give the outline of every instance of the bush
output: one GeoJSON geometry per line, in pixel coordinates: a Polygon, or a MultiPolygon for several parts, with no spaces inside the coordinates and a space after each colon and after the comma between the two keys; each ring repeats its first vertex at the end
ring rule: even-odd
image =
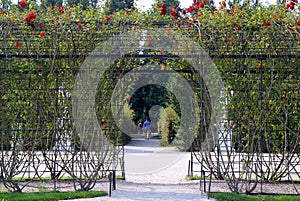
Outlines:
{"type": "Polygon", "coordinates": [[[163,109],[162,108],[160,112],[159,125],[160,131],[159,131],[162,137],[161,141],[160,142],[161,145],[164,146],[171,144],[176,136],[177,131],[179,127],[179,117],[178,115],[172,107],[168,106],[167,108],[163,109]]]}

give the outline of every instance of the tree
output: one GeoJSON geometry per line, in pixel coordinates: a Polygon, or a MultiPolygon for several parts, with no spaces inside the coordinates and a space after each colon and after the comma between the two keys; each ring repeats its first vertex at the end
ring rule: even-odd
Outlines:
{"type": "Polygon", "coordinates": [[[62,5],[63,4],[63,0],[41,0],[41,6],[46,8],[49,7],[54,7],[58,5],[62,5]]]}
{"type": "Polygon", "coordinates": [[[81,4],[83,9],[86,9],[90,4],[94,6],[95,7],[94,3],[95,5],[94,1],[92,2],[91,2],[88,0],[69,0],[66,2],[70,5],[76,5],[81,4]]]}
{"type": "Polygon", "coordinates": [[[113,14],[111,13],[117,12],[121,10],[129,9],[134,8],[134,0],[109,0],[111,1],[107,1],[106,6],[108,9],[108,14],[113,14]]]}

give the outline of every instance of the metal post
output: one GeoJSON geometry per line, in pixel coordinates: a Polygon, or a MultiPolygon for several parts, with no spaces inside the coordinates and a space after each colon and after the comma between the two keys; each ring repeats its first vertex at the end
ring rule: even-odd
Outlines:
{"type": "Polygon", "coordinates": [[[206,184],[205,171],[203,171],[203,180],[204,178],[203,184],[204,192],[206,192],[206,184]]]}
{"type": "Polygon", "coordinates": [[[109,197],[111,197],[112,187],[112,172],[110,172],[109,175],[109,197]]]}
{"type": "Polygon", "coordinates": [[[112,182],[113,186],[112,190],[116,190],[116,170],[113,170],[112,173],[112,182]]]}
{"type": "Polygon", "coordinates": [[[212,178],[212,172],[213,170],[211,166],[210,171],[210,177],[209,181],[208,194],[208,200],[210,197],[211,186],[212,178]]]}
{"type": "Polygon", "coordinates": [[[260,93],[260,175],[261,173],[260,180],[261,195],[263,191],[262,183],[263,177],[263,162],[262,164],[263,156],[263,140],[262,123],[262,106],[263,96],[262,87],[263,83],[262,72],[262,65],[263,63],[261,59],[260,62],[260,83],[259,87],[260,93]]]}
{"type": "Polygon", "coordinates": [[[191,163],[190,168],[190,176],[193,177],[193,153],[191,150],[191,156],[190,165],[191,163]]]}
{"type": "Polygon", "coordinates": [[[192,176],[190,174],[190,165],[191,161],[189,159],[188,166],[188,176],[192,176]]]}

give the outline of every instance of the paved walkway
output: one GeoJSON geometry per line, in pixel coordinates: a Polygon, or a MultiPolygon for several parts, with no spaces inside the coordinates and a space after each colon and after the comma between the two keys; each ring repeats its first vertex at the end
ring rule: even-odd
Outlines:
{"type": "Polygon", "coordinates": [[[185,153],[179,152],[173,147],[159,147],[159,139],[153,138],[149,140],[145,140],[142,136],[136,135],[130,144],[125,147],[125,159],[126,181],[120,180],[117,181],[117,189],[113,191],[111,197],[103,197],[88,199],[77,199],[77,201],[97,201],[95,200],[104,201],[150,201],[155,201],[166,200],[171,201],[204,200],[215,200],[213,199],[208,199],[206,194],[201,193],[199,190],[199,185],[198,181],[193,181],[187,182],[185,178],[187,174],[188,166],[188,161],[190,157],[190,153],[185,153]]]}

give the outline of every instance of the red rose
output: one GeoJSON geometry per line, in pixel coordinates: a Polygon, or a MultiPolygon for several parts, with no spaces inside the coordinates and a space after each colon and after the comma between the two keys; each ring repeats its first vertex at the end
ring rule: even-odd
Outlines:
{"type": "Polygon", "coordinates": [[[187,10],[185,8],[183,9],[182,10],[182,14],[185,15],[187,10]]]}
{"type": "Polygon", "coordinates": [[[202,2],[200,3],[199,4],[197,8],[199,8],[197,9],[204,8],[204,3],[202,2]]]}
{"type": "Polygon", "coordinates": [[[39,26],[40,28],[41,30],[44,26],[41,22],[39,26]]]}
{"type": "Polygon", "coordinates": [[[45,33],[44,31],[41,31],[40,34],[41,37],[44,37],[45,33]]]}
{"type": "Polygon", "coordinates": [[[18,42],[16,42],[15,45],[16,48],[19,48],[20,43],[18,42]]]}
{"type": "Polygon", "coordinates": [[[235,13],[234,12],[234,8],[231,8],[230,11],[231,14],[235,13]]]}
{"type": "Polygon", "coordinates": [[[296,24],[298,26],[300,26],[300,21],[297,21],[296,24]]]}
{"type": "Polygon", "coordinates": [[[103,19],[106,19],[108,21],[112,18],[108,15],[107,15],[103,17],[105,18],[103,19]]]}
{"type": "Polygon", "coordinates": [[[34,12],[32,11],[27,15],[26,20],[28,23],[33,19],[36,19],[36,16],[34,12]]]}
{"type": "Polygon", "coordinates": [[[166,9],[162,9],[161,11],[160,9],[160,14],[162,15],[166,15],[166,9]]]}
{"type": "Polygon", "coordinates": [[[82,24],[80,23],[78,23],[77,26],[80,30],[82,28],[82,24]]]}
{"type": "Polygon", "coordinates": [[[262,24],[264,24],[264,26],[270,26],[272,24],[270,22],[266,21],[262,24]]]}
{"type": "Polygon", "coordinates": [[[19,4],[20,7],[24,9],[24,7],[25,9],[27,5],[26,1],[20,1],[19,4]]]}
{"type": "Polygon", "coordinates": [[[61,14],[65,12],[65,10],[63,6],[58,5],[57,8],[61,14]]]}
{"type": "Polygon", "coordinates": [[[5,12],[0,12],[0,16],[1,15],[5,14],[5,12]]]}
{"type": "Polygon", "coordinates": [[[290,9],[293,10],[295,9],[295,4],[291,3],[290,4],[290,9]]]}
{"type": "Polygon", "coordinates": [[[164,4],[159,4],[160,14],[161,15],[166,15],[167,10],[166,9],[166,5],[164,4]]]}
{"type": "Polygon", "coordinates": [[[174,19],[178,19],[179,15],[177,11],[171,11],[170,14],[174,19]]]}
{"type": "Polygon", "coordinates": [[[240,25],[237,25],[237,29],[240,30],[242,29],[240,25]]]}
{"type": "Polygon", "coordinates": [[[188,13],[189,12],[193,12],[194,8],[192,7],[188,7],[190,8],[187,8],[188,13]]]}
{"type": "Polygon", "coordinates": [[[164,53],[161,49],[159,53],[161,55],[163,55],[164,53]]]}

